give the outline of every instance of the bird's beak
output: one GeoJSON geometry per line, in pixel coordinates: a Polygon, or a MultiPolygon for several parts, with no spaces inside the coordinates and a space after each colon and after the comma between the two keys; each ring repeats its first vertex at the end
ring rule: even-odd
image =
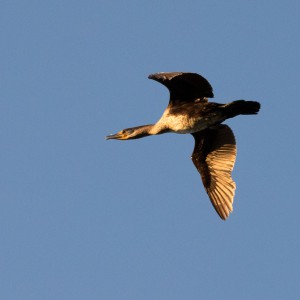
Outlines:
{"type": "Polygon", "coordinates": [[[124,134],[120,133],[116,133],[118,134],[113,134],[106,136],[106,140],[115,139],[120,140],[125,139],[125,138],[124,134]]]}

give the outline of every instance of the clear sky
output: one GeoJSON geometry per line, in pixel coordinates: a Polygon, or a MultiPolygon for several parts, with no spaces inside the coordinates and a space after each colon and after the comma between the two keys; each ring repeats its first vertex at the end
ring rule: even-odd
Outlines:
{"type": "Polygon", "coordinates": [[[216,1],[212,0],[196,1],[153,1],[58,0],[44,1],[2,0],[0,11],[0,126],[1,130],[0,215],[0,299],[90,299],[118,300],[122,299],[171,300],[184,299],[300,299],[300,189],[299,178],[300,42],[299,1],[216,1]],[[147,79],[148,74],[163,71],[188,71],[200,73],[208,79],[214,88],[215,101],[224,103],[239,99],[258,100],[263,105],[258,116],[241,116],[226,122],[234,131],[238,145],[238,156],[233,174],[237,187],[233,213],[225,223],[215,212],[203,188],[200,177],[190,159],[194,139],[189,135],[168,134],[131,141],[105,141],[104,136],[128,127],[152,123],[160,117],[168,102],[168,91],[162,85],[147,79]]]}

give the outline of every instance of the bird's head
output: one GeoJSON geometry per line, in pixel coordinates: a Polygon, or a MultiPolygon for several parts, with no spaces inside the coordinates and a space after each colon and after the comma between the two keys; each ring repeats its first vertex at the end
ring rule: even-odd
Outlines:
{"type": "Polygon", "coordinates": [[[150,135],[150,132],[149,132],[152,127],[152,125],[144,125],[146,126],[141,126],[130,128],[124,129],[115,134],[113,134],[106,136],[107,141],[108,140],[111,139],[124,140],[135,139],[142,138],[142,137],[150,135]]]}

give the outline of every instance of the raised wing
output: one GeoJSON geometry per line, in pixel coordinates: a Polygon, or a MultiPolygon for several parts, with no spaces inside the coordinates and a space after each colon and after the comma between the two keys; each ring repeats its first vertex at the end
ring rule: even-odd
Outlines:
{"type": "Polygon", "coordinates": [[[179,72],[175,72],[167,73],[163,72],[150,75],[148,78],[159,82],[164,85],[169,89],[170,95],[170,102],[183,101],[193,101],[197,99],[201,99],[206,97],[210,98],[214,97],[212,88],[209,82],[205,78],[198,74],[194,73],[179,72]]]}
{"type": "Polygon", "coordinates": [[[233,169],[236,157],[236,144],[234,135],[231,129],[226,125],[218,125],[203,131],[191,134],[195,137],[195,147],[192,156],[192,160],[201,176],[203,184],[212,203],[219,216],[224,220],[228,217],[233,208],[233,203],[236,186],[231,177],[231,173],[233,169]]]}

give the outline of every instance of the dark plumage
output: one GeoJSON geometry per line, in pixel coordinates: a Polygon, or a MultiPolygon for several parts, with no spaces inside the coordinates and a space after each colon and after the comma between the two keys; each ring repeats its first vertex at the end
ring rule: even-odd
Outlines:
{"type": "Polygon", "coordinates": [[[194,73],[173,72],[171,73],[158,73],[149,75],[148,78],[159,82],[164,85],[169,89],[170,95],[170,102],[183,101],[193,101],[198,98],[208,97],[209,98],[214,98],[213,90],[209,82],[205,78],[198,74],[194,73]]]}
{"type": "Polygon", "coordinates": [[[195,73],[171,72],[173,73],[159,73],[150,75],[149,78],[158,81],[167,87],[170,92],[170,98],[168,106],[162,116],[156,124],[147,125],[124,129],[117,133],[106,137],[108,139],[117,139],[122,140],[142,138],[142,137],[170,132],[179,133],[183,134],[188,133],[192,134],[195,140],[195,145],[192,157],[193,162],[201,176],[203,184],[212,203],[219,216],[224,220],[228,217],[233,208],[232,207],[236,186],[231,177],[231,173],[233,169],[236,157],[236,144],[233,132],[227,125],[220,124],[227,119],[232,118],[238,115],[248,115],[257,114],[260,108],[260,104],[255,101],[251,101],[239,100],[224,104],[209,102],[207,98],[214,97],[212,88],[208,81],[203,77],[195,73]]]}

